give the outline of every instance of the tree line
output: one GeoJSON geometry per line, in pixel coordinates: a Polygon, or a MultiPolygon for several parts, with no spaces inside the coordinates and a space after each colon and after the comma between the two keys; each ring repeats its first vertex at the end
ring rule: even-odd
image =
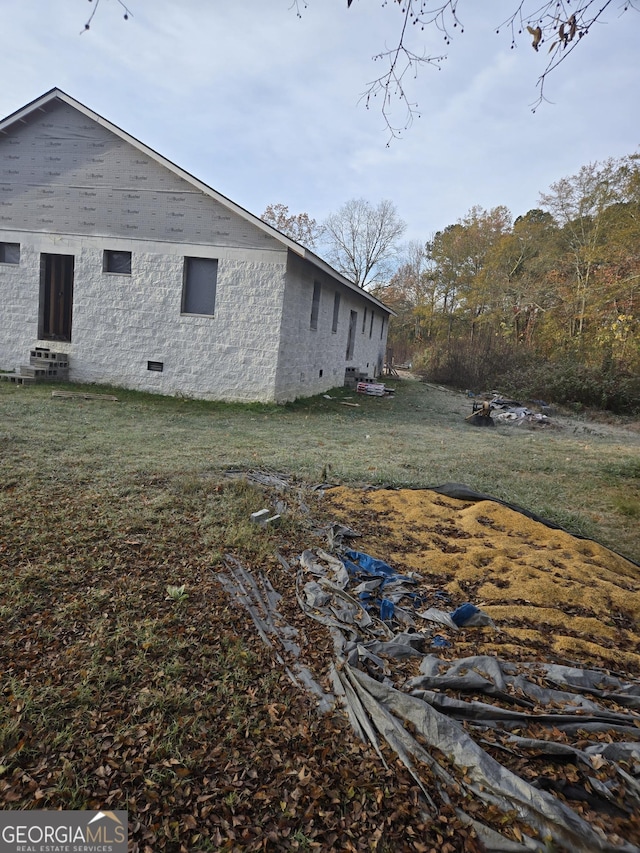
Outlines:
{"type": "Polygon", "coordinates": [[[433,380],[479,391],[496,386],[507,392],[564,403],[607,408],[621,412],[640,411],[640,323],[638,305],[640,297],[640,155],[635,155],[584,166],[574,175],[561,179],[540,195],[539,206],[514,220],[506,207],[499,206],[487,211],[477,206],[422,244],[412,244],[394,275],[374,292],[397,313],[389,329],[389,346],[397,362],[411,360],[418,369],[433,380]]]}
{"type": "Polygon", "coordinates": [[[396,313],[389,326],[389,357],[397,363],[412,362],[414,368],[433,381],[481,392],[496,387],[505,393],[581,406],[595,406],[621,412],[640,412],[640,154],[583,166],[577,173],[557,181],[539,199],[539,207],[513,219],[511,212],[502,205],[487,211],[478,206],[425,241],[399,246],[406,226],[390,200],[374,205],[360,198],[349,201],[320,225],[306,214],[290,215],[285,205],[269,205],[262,218],[324,256],[349,279],[370,290],[396,313]]]}

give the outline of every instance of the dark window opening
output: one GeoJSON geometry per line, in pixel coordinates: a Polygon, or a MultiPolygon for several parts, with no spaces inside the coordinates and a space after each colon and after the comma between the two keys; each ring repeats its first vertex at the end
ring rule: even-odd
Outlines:
{"type": "Polygon", "coordinates": [[[103,272],[125,275],[131,275],[131,269],[132,253],[128,251],[105,250],[103,257],[103,272]]]}
{"type": "Polygon", "coordinates": [[[336,292],[334,296],[333,321],[332,319],[332,332],[336,334],[338,327],[340,304],[341,299],[340,294],[336,292]]]}
{"type": "Polygon", "coordinates": [[[370,321],[369,337],[371,338],[373,329],[375,313],[372,310],[370,321]]]}
{"type": "Polygon", "coordinates": [[[319,372],[319,378],[322,378],[323,376],[323,369],[320,369],[319,372]]]}
{"type": "Polygon", "coordinates": [[[367,317],[367,308],[365,307],[363,316],[362,329],[362,334],[366,333],[365,332],[367,317]]]}
{"type": "Polygon", "coordinates": [[[0,263],[11,264],[20,264],[20,243],[12,243],[0,242],[0,263]]]}
{"type": "Polygon", "coordinates": [[[187,257],[185,260],[182,305],[182,314],[195,314],[213,316],[215,311],[218,265],[217,259],[187,257]]]}
{"type": "Polygon", "coordinates": [[[350,313],[350,318],[347,343],[346,360],[350,360],[353,358],[357,325],[357,312],[352,310],[350,313]]]}
{"type": "Polygon", "coordinates": [[[318,326],[318,320],[320,303],[321,289],[321,284],[315,280],[313,290],[312,305],[310,323],[310,329],[317,330],[318,326]]]}

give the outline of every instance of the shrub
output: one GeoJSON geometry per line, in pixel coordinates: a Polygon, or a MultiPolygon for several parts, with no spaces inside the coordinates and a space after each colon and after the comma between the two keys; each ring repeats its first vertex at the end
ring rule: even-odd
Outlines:
{"type": "Polygon", "coordinates": [[[515,349],[504,346],[494,346],[483,350],[465,341],[452,341],[447,348],[430,347],[414,360],[414,371],[426,380],[462,389],[468,388],[478,392],[485,392],[494,388],[505,394],[525,400],[542,399],[547,402],[570,406],[578,410],[584,407],[602,409],[618,414],[640,414],[640,377],[610,366],[606,369],[582,363],[577,353],[566,354],[555,360],[547,360],[528,349],[515,349]]]}

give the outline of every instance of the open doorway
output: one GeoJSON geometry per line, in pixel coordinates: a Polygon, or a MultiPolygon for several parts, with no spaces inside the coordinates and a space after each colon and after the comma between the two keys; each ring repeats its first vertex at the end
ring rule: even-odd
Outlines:
{"type": "Polygon", "coordinates": [[[39,326],[39,338],[44,340],[71,342],[74,268],[74,256],[42,253],[41,258],[39,326]]]}

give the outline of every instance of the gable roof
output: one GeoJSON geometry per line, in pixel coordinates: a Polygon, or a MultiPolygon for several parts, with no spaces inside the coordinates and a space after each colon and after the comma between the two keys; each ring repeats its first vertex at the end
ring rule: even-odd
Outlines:
{"type": "Polygon", "coordinates": [[[219,203],[232,212],[248,221],[256,227],[277,240],[287,248],[339,282],[351,290],[360,294],[389,314],[395,313],[375,297],[349,280],[314,253],[215,190],[131,135],[59,89],[54,88],[0,121],[0,135],[7,135],[13,126],[21,123],[26,124],[28,118],[38,111],[46,112],[48,106],[57,101],[67,104],[137,149],[141,152],[219,203]]]}

